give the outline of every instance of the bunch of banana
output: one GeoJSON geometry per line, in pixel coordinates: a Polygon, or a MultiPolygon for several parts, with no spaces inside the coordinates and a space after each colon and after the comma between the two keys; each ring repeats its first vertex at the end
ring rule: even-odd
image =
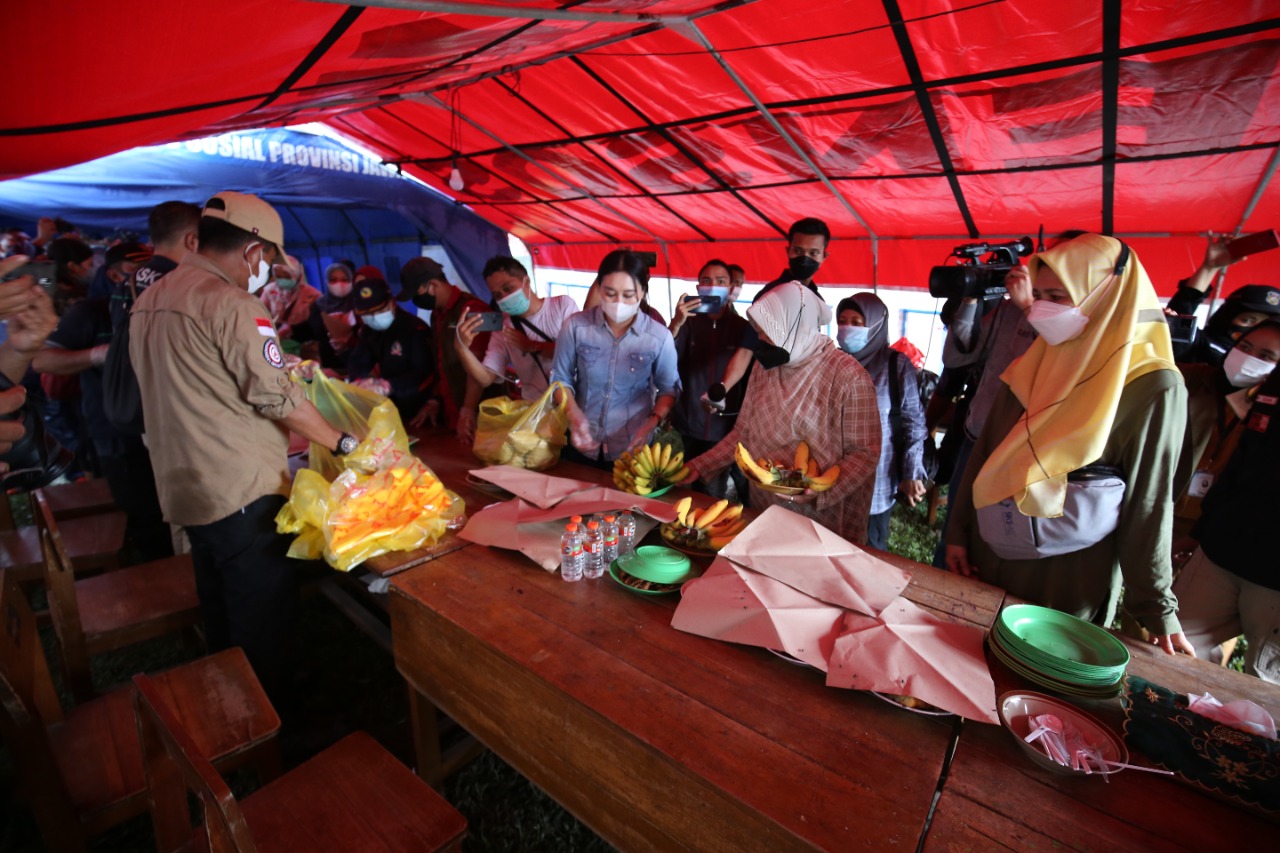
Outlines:
{"type": "Polygon", "coordinates": [[[662,525],[660,532],[665,539],[676,544],[695,549],[719,551],[744,529],[747,522],[741,518],[743,506],[722,499],[702,510],[691,508],[692,499],[686,496],[675,504],[677,519],[673,522],[662,525]]]}
{"type": "Polygon", "coordinates": [[[837,464],[823,471],[812,456],[806,442],[801,441],[796,448],[793,459],[786,461],[770,460],[764,457],[756,458],[739,442],[736,449],[735,458],[740,468],[747,474],[762,484],[795,488],[807,488],[819,493],[830,488],[837,481],[840,471],[837,464]]]}
{"type": "Polygon", "coordinates": [[[615,460],[613,470],[613,481],[620,490],[639,495],[647,495],[688,478],[689,471],[684,464],[683,451],[673,451],[672,445],[665,443],[656,443],[642,447],[636,454],[625,452],[615,460]]]}

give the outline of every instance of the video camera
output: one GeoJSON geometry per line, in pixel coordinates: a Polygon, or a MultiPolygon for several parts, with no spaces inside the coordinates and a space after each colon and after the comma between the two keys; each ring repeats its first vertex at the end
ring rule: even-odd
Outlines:
{"type": "MultiPolygon", "coordinates": [[[[24,425],[24,434],[7,453],[0,454],[0,459],[9,465],[9,470],[0,474],[0,485],[6,491],[13,490],[25,492],[49,485],[63,476],[74,462],[74,455],[62,446],[52,434],[46,431],[42,418],[36,409],[33,400],[28,399],[18,411],[8,415],[0,416],[1,420],[16,420],[24,425]]],[[[12,388],[14,384],[0,373],[0,391],[12,388]]]]}
{"type": "Polygon", "coordinates": [[[1028,236],[1015,241],[997,244],[979,243],[964,244],[953,248],[951,255],[961,259],[955,264],[934,267],[930,272],[929,293],[936,298],[976,298],[989,299],[1001,296],[1005,291],[1004,282],[1009,270],[1018,264],[1018,259],[1036,251],[1034,241],[1028,236]],[[989,255],[985,261],[978,260],[982,255],[989,255]]]}

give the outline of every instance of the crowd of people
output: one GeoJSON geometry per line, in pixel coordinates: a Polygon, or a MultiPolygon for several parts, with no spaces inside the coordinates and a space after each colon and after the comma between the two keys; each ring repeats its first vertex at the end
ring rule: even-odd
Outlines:
{"type": "Polygon", "coordinates": [[[290,431],[343,455],[357,440],[326,422],[288,370],[301,359],[392,400],[407,425],[444,427],[468,445],[475,440],[479,404],[487,397],[556,395],[569,412],[568,460],[604,468],[669,425],[683,436],[692,488],[761,508],[776,504],[814,519],[852,542],[886,550],[893,508],[922,501],[930,484],[924,458],[940,421],[954,439],[947,520],[937,564],[1001,587],[1020,597],[1108,626],[1121,610],[1163,650],[1211,657],[1240,632],[1247,636],[1249,673],[1280,681],[1280,579],[1271,556],[1241,531],[1243,517],[1263,523],[1278,459],[1274,365],[1280,360],[1280,288],[1250,284],[1231,293],[1195,342],[1173,342],[1165,313],[1194,311],[1228,256],[1217,241],[1165,310],[1137,254],[1116,238],[1070,231],[1006,274],[1006,294],[961,300],[947,306],[946,370],[929,406],[922,405],[916,364],[890,342],[888,308],[873,292],[857,292],[830,305],[815,281],[832,249],[829,226],[811,217],[794,223],[779,251],[787,266],[740,312],[745,270],[721,258],[707,261],[668,322],[648,304],[649,264],[644,255],[621,248],[604,256],[582,311],[569,297],[538,294],[524,265],[505,255],[488,259],[483,272],[490,304],[457,285],[433,258],[415,257],[398,270],[398,294],[378,267],[333,258],[314,286],[297,257],[286,253],[283,224],[273,207],[254,196],[224,191],[200,205],[167,201],[150,213],[149,244],[120,240],[96,265],[93,247],[52,220],[41,220],[35,240],[15,231],[4,236],[6,274],[42,254],[56,264],[56,284],[47,290],[22,277],[0,285],[7,338],[0,346],[0,413],[36,411],[39,420],[0,421],[0,454],[39,429],[76,454],[67,476],[88,470],[103,477],[126,514],[135,559],[153,559],[185,546],[169,526],[181,528],[190,544],[209,647],[242,646],[274,699],[289,708],[291,620],[299,572],[273,522],[291,483],[285,455],[290,431]],[[731,462],[738,443],[767,458],[789,458],[802,440],[823,466],[839,465],[840,476],[828,490],[785,495],[762,489],[731,462]],[[103,374],[109,358],[135,374],[145,433],[109,415],[115,379],[103,374]]]}

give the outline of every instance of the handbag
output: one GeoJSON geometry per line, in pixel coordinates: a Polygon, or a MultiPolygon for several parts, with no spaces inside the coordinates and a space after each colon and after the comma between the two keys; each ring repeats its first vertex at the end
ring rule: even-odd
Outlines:
{"type": "Polygon", "coordinates": [[[564,388],[560,382],[551,384],[543,395],[536,401],[516,400],[506,397],[491,398],[480,402],[473,453],[487,464],[511,465],[532,470],[542,470],[553,466],[559,459],[561,450],[567,442],[568,419],[567,408],[567,392],[562,393],[561,403],[555,404],[555,390],[564,388]]]}
{"type": "Polygon", "coordinates": [[[1074,552],[1092,546],[1112,533],[1117,528],[1125,491],[1125,484],[1120,470],[1112,466],[1094,464],[1069,473],[1062,515],[1053,519],[1023,515],[1012,497],[976,510],[979,535],[999,558],[1010,560],[1040,559],[1074,552]]]}

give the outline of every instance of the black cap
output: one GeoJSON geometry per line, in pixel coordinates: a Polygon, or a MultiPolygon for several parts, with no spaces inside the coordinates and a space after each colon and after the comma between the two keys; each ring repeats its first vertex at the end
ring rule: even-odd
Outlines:
{"type": "Polygon", "coordinates": [[[402,268],[400,276],[401,284],[401,291],[398,298],[402,300],[408,299],[417,294],[419,287],[432,279],[447,281],[443,268],[439,263],[429,257],[416,257],[407,262],[402,268]]]}
{"type": "Polygon", "coordinates": [[[1237,313],[1243,311],[1254,311],[1274,315],[1280,315],[1280,288],[1257,284],[1250,284],[1242,287],[1230,294],[1225,302],[1237,307],[1237,313]]]}
{"type": "Polygon", "coordinates": [[[379,278],[368,278],[360,282],[355,289],[353,306],[355,311],[359,313],[365,313],[382,307],[392,300],[391,292],[387,283],[379,278]]]}
{"type": "Polygon", "coordinates": [[[109,248],[105,254],[104,263],[108,268],[126,261],[142,264],[151,259],[153,252],[150,248],[137,241],[119,243],[109,248]]]}

